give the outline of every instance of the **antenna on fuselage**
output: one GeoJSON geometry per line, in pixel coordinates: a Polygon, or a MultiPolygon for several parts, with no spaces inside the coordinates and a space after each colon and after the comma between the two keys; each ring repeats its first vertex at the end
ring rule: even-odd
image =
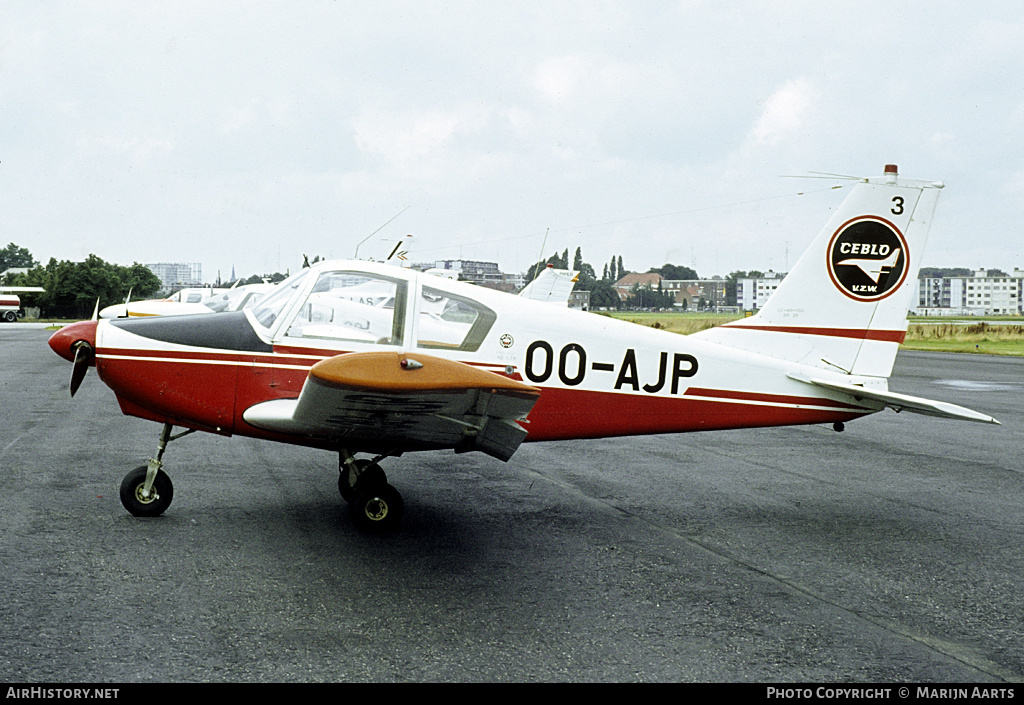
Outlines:
{"type": "Polygon", "coordinates": [[[551,228],[547,228],[545,234],[540,251],[539,258],[537,262],[538,266],[535,271],[534,278],[538,277],[543,267],[544,263],[544,259],[543,254],[550,229],[551,228]]]}
{"type": "Polygon", "coordinates": [[[354,259],[358,259],[358,251],[360,246],[385,227],[407,210],[411,206],[406,206],[402,210],[371,233],[356,246],[354,255],[354,259]]]}

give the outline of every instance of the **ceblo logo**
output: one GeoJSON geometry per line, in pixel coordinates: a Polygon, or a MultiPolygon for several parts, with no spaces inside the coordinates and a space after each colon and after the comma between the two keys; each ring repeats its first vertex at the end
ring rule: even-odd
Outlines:
{"type": "Polygon", "coordinates": [[[839,228],[833,236],[827,251],[829,274],[834,284],[847,296],[858,301],[871,302],[883,299],[895,292],[906,278],[908,251],[906,241],[895,225],[884,219],[873,216],[863,216],[849,221],[839,228]]]}

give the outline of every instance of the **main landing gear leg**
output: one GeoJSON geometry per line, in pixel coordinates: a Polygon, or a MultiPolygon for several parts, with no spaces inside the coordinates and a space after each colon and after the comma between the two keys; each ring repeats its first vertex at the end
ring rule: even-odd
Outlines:
{"type": "Polygon", "coordinates": [[[173,486],[169,477],[162,469],[162,457],[169,442],[194,432],[193,428],[171,436],[173,424],[165,423],[160,435],[156,457],[149,460],[148,464],[134,469],[125,476],[120,487],[120,498],[123,505],[132,515],[142,517],[159,516],[167,509],[173,499],[173,486]]]}
{"type": "Polygon", "coordinates": [[[387,482],[386,475],[378,463],[386,456],[379,456],[373,460],[365,459],[355,459],[347,449],[340,449],[339,454],[339,491],[343,499],[350,504],[350,516],[353,522],[360,530],[372,533],[386,533],[395,530],[400,523],[404,510],[404,502],[399,492],[387,482]]]}

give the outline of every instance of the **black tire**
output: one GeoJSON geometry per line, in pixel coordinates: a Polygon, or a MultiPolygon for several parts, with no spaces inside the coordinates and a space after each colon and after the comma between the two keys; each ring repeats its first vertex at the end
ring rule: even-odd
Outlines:
{"type": "Polygon", "coordinates": [[[141,491],[145,483],[148,466],[141,466],[134,469],[127,474],[122,482],[120,489],[120,498],[123,505],[128,512],[137,517],[153,517],[161,515],[169,506],[173,498],[173,485],[168,475],[162,470],[158,471],[154,482],[152,495],[148,499],[140,496],[141,491]]]}
{"type": "Polygon", "coordinates": [[[339,474],[338,487],[343,500],[350,503],[356,498],[360,490],[387,484],[387,477],[382,468],[368,459],[357,459],[356,462],[360,469],[357,481],[354,486],[348,482],[348,472],[343,468],[339,474]]]}
{"type": "Polygon", "coordinates": [[[355,526],[361,531],[377,534],[389,533],[397,529],[404,513],[404,502],[399,492],[392,485],[385,484],[359,491],[356,497],[350,506],[350,516],[355,526]]]}
{"type": "Polygon", "coordinates": [[[4,320],[8,322],[15,322],[17,318],[17,314],[13,311],[5,311],[4,314],[4,320]]]}

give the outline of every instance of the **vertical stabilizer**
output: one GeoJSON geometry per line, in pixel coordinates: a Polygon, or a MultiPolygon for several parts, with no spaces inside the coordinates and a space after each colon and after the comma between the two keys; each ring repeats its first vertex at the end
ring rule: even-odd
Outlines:
{"type": "Polygon", "coordinates": [[[541,271],[536,278],[525,287],[518,295],[524,298],[537,300],[564,306],[568,305],[569,298],[578,279],[579,272],[574,270],[556,269],[549,263],[546,268],[541,271]]]}
{"type": "Polygon", "coordinates": [[[898,176],[896,166],[888,165],[882,177],[867,179],[855,185],[853,190],[757,315],[696,334],[707,341],[852,375],[888,377],[907,328],[908,309],[941,183],[908,180],[898,176]]]}

